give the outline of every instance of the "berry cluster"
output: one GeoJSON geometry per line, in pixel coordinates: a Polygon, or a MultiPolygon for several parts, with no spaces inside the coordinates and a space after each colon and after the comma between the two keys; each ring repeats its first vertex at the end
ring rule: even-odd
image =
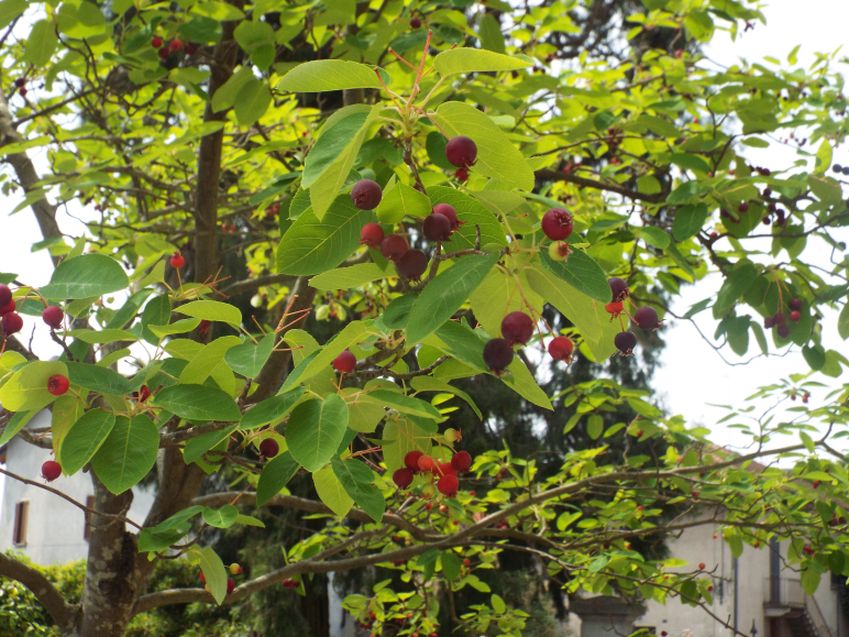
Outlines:
{"type": "Polygon", "coordinates": [[[502,319],[501,328],[502,338],[493,338],[484,345],[483,358],[486,365],[493,373],[500,374],[510,365],[514,356],[514,345],[523,346],[531,339],[535,325],[530,316],[519,310],[508,314],[502,319]]]}
{"type": "Polygon", "coordinates": [[[845,176],[849,176],[849,166],[842,166],[838,164],[834,164],[832,167],[832,171],[837,174],[841,174],[845,176]]]}
{"type": "Polygon", "coordinates": [[[629,316],[633,324],[646,331],[653,331],[659,329],[661,322],[656,310],[648,305],[636,309],[632,315],[628,314],[625,308],[625,301],[630,298],[630,291],[626,281],[618,277],[613,277],[607,280],[611,291],[611,301],[605,305],[605,309],[610,315],[612,320],[619,318],[622,329],[614,338],[614,344],[621,355],[626,356],[633,354],[633,350],[637,343],[637,337],[633,332],[626,330],[620,316],[624,313],[629,316]]]}
{"type": "Polygon", "coordinates": [[[153,36],[150,43],[153,48],[158,50],[159,57],[164,63],[177,64],[181,58],[187,58],[192,56],[198,50],[198,45],[190,42],[185,42],[178,38],[173,38],[166,43],[162,37],[158,36],[153,36]]]}
{"type": "Polygon", "coordinates": [[[392,477],[399,489],[407,489],[412,483],[416,474],[427,474],[431,480],[437,479],[436,486],[440,493],[447,497],[455,496],[459,488],[459,480],[458,475],[467,472],[472,464],[472,456],[466,451],[462,450],[453,454],[450,462],[442,462],[417,450],[406,453],[404,460],[405,466],[395,471],[392,477]]]}
{"type": "MultiPolygon", "coordinates": [[[[383,227],[374,221],[363,226],[360,235],[360,242],[370,248],[378,249],[385,258],[394,262],[398,275],[407,280],[420,280],[427,269],[429,258],[422,250],[411,248],[407,234],[401,233],[385,234],[383,227]]],[[[454,207],[445,203],[439,203],[433,207],[432,212],[423,221],[421,231],[424,238],[431,242],[441,243],[450,239],[451,234],[457,230],[462,224],[454,207]]],[[[464,181],[468,175],[468,168],[475,163],[477,155],[476,143],[468,137],[458,136],[448,141],[445,149],[447,161],[458,167],[457,174],[464,181]]],[[[351,198],[356,207],[363,210],[371,210],[377,207],[382,198],[382,190],[378,183],[370,179],[360,179],[351,189],[351,198]]]]}
{"type": "Polygon", "coordinates": [[[23,321],[20,315],[15,311],[16,307],[15,301],[12,297],[12,292],[10,288],[4,284],[0,284],[0,323],[2,326],[2,332],[5,337],[13,334],[21,330],[23,326],[23,321]]]}
{"type": "Polygon", "coordinates": [[[775,328],[778,335],[782,338],[788,338],[790,335],[790,327],[787,323],[788,319],[792,322],[797,322],[801,319],[802,301],[798,298],[792,298],[788,304],[789,313],[781,310],[770,316],[764,317],[764,328],[768,329],[775,328]]]}

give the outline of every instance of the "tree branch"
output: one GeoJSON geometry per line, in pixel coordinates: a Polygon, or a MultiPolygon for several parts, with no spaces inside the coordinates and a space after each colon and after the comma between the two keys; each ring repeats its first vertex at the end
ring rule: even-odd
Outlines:
{"type": "Polygon", "coordinates": [[[569,174],[545,169],[536,171],[535,175],[538,180],[547,181],[563,181],[585,187],[616,193],[621,195],[629,199],[638,200],[654,203],[658,203],[662,202],[666,199],[667,193],[663,192],[651,194],[647,194],[612,183],[603,182],[578,176],[573,174],[569,174]]]}
{"type": "Polygon", "coordinates": [[[69,604],[43,573],[4,553],[0,553],[0,575],[17,581],[24,585],[34,594],[53,620],[63,632],[70,632],[75,624],[78,609],[76,605],[69,604]]]}

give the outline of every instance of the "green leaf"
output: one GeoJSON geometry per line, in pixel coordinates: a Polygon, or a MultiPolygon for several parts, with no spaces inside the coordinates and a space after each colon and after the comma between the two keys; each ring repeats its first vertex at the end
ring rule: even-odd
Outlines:
{"type": "Polygon", "coordinates": [[[645,241],[647,245],[662,249],[668,248],[671,242],[671,238],[669,234],[663,230],[652,226],[634,227],[634,233],[645,241]]]}
{"type": "Polygon", "coordinates": [[[332,465],[328,464],[312,474],[313,482],[317,493],[322,502],[336,515],[341,518],[345,516],[353,506],[354,501],[348,494],[333,470],[332,465]]]}
{"type": "Polygon", "coordinates": [[[505,43],[504,34],[502,33],[500,23],[491,13],[483,12],[480,16],[478,23],[478,30],[479,38],[482,48],[501,53],[505,53],[505,43]]]}
{"type": "Polygon", "coordinates": [[[548,269],[540,268],[528,268],[525,272],[532,289],[539,294],[560,311],[579,330],[589,354],[595,362],[602,362],[615,352],[614,337],[620,330],[617,322],[611,321],[601,301],[595,300],[566,284],[548,269]]]}
{"type": "Polygon", "coordinates": [[[442,416],[439,411],[432,404],[417,398],[405,395],[399,392],[385,389],[379,389],[362,396],[367,400],[376,402],[399,412],[434,420],[442,420],[442,416]]]}
{"type": "Polygon", "coordinates": [[[815,165],[814,172],[823,175],[831,165],[832,161],[832,148],[828,139],[824,139],[821,143],[816,153],[815,160],[815,165]]]}
{"type": "Polygon", "coordinates": [[[343,460],[333,457],[332,462],[333,471],[347,493],[354,501],[360,507],[376,522],[381,521],[385,508],[385,500],[381,492],[374,484],[376,474],[361,461],[353,459],[343,460]]]}
{"type": "Polygon", "coordinates": [[[499,253],[488,255],[469,255],[461,258],[450,268],[442,272],[427,284],[412,306],[407,322],[407,338],[410,343],[417,343],[448,320],[466,301],[468,297],[481,282],[500,257],[499,253]]]}
{"type": "Polygon", "coordinates": [[[227,572],[221,559],[215,551],[210,547],[204,547],[196,551],[200,566],[205,578],[205,586],[218,604],[222,604],[227,594],[227,572]]]}
{"type": "Polygon", "coordinates": [[[233,371],[247,378],[255,378],[259,373],[273,351],[275,340],[275,334],[268,334],[255,344],[251,341],[247,341],[228,350],[223,358],[233,371]]]}
{"type": "Polygon", "coordinates": [[[308,211],[299,216],[282,237],[277,252],[277,270],[283,274],[301,275],[317,274],[338,266],[359,246],[360,229],[374,217],[369,211],[357,210],[347,195],[341,195],[333,204],[321,220],[312,211],[308,211]]]}
{"type": "Polygon", "coordinates": [[[39,290],[49,300],[81,299],[97,297],[126,288],[129,284],[129,279],[120,264],[110,257],[101,254],[93,253],[69,258],[59,264],[54,271],[48,284],[39,290]]]}
{"type": "Polygon", "coordinates": [[[388,273],[373,262],[366,262],[327,271],[312,277],[309,282],[311,287],[321,291],[346,290],[363,286],[367,283],[387,277],[388,273]]]}
{"type": "Polygon", "coordinates": [[[384,190],[382,198],[375,211],[379,220],[383,223],[394,224],[400,222],[404,217],[423,218],[430,214],[432,207],[431,199],[423,193],[403,183],[397,181],[384,190]]]}
{"type": "Polygon", "coordinates": [[[181,539],[190,531],[192,524],[192,519],[205,508],[199,505],[194,505],[176,513],[157,525],[142,529],[139,535],[139,552],[162,551],[181,539]]]}
{"type": "Polygon", "coordinates": [[[445,578],[449,580],[453,580],[459,577],[462,569],[462,561],[457,555],[450,551],[442,551],[440,558],[442,572],[445,578]]]}
{"type": "Polygon", "coordinates": [[[128,394],[133,390],[127,379],[111,369],[97,365],[77,362],[67,362],[68,376],[71,383],[90,390],[106,394],[128,394]]]}
{"type": "Polygon", "coordinates": [[[28,0],[2,0],[0,3],[0,29],[6,28],[10,23],[21,15],[26,9],[28,5],[28,0]]]}
{"type": "Polygon", "coordinates": [[[238,509],[232,505],[228,504],[216,509],[205,507],[202,509],[202,515],[204,522],[210,526],[223,529],[230,528],[236,521],[239,515],[238,509]]]}
{"type": "Polygon", "coordinates": [[[611,294],[606,274],[592,258],[582,251],[574,248],[565,261],[554,261],[548,254],[548,250],[541,250],[540,255],[543,265],[551,272],[562,279],[572,287],[593,299],[602,303],[610,302],[611,294]]]}
{"type": "Polygon", "coordinates": [[[242,319],[241,311],[233,305],[219,301],[207,300],[197,300],[179,306],[174,309],[174,312],[203,320],[222,322],[229,324],[237,328],[241,325],[242,319]]]}
{"type": "Polygon", "coordinates": [[[740,261],[734,267],[720,288],[713,306],[713,314],[715,318],[721,318],[733,308],[737,300],[745,294],[757,280],[758,271],[755,265],[749,261],[740,261]]]}
{"type": "Polygon", "coordinates": [[[300,467],[298,463],[288,451],[280,454],[266,463],[260,475],[256,491],[256,500],[257,506],[262,506],[279,493],[297,473],[300,467]]]}
{"type": "Polygon", "coordinates": [[[512,71],[532,66],[532,62],[525,59],[513,57],[485,49],[478,49],[463,47],[459,47],[441,52],[434,59],[433,63],[439,73],[443,76],[476,72],[512,71]]]}
{"type": "Polygon", "coordinates": [[[824,348],[820,345],[805,345],[802,349],[803,356],[812,370],[819,370],[826,364],[826,353],[824,348]]]}
{"type": "Polygon", "coordinates": [[[815,564],[809,562],[802,571],[801,580],[802,587],[807,595],[813,595],[819,587],[822,573],[820,572],[815,564]]]}
{"type": "Polygon", "coordinates": [[[256,122],[266,111],[271,103],[272,98],[266,82],[255,77],[250,77],[239,89],[234,104],[234,109],[237,121],[244,126],[248,126],[256,122]]]}
{"type": "Polygon", "coordinates": [[[197,463],[217,464],[221,462],[222,458],[213,454],[208,458],[204,458],[204,454],[212,450],[221,451],[226,450],[225,442],[229,441],[230,436],[236,430],[237,425],[233,424],[225,428],[206,432],[190,439],[186,444],[183,450],[183,460],[186,464],[197,463]]]}
{"type": "Polygon", "coordinates": [[[218,370],[225,367],[224,360],[226,353],[239,343],[238,337],[231,335],[218,338],[207,344],[202,345],[190,359],[180,374],[180,382],[186,384],[201,384],[208,378],[215,375],[218,370]]]}
{"type": "Polygon", "coordinates": [[[40,408],[28,411],[20,411],[13,413],[0,434],[0,445],[3,445],[13,438],[40,410],[40,408]]]}
{"type": "Polygon", "coordinates": [[[39,20],[33,25],[26,43],[24,54],[24,59],[36,67],[45,67],[49,63],[58,43],[58,37],[57,37],[54,24],[50,21],[46,20],[39,20]]]}
{"type": "Polygon", "coordinates": [[[675,213],[672,228],[672,232],[673,238],[677,241],[682,241],[697,234],[704,224],[708,216],[708,210],[705,204],[700,203],[693,205],[685,205],[678,208],[675,213]]]}
{"type": "Polygon", "coordinates": [[[213,112],[219,112],[227,109],[233,106],[242,88],[253,79],[256,79],[251,70],[246,67],[241,67],[231,75],[229,79],[221,86],[218,88],[212,97],[211,104],[213,112]]]}
{"type": "Polygon", "coordinates": [[[304,92],[318,92],[362,88],[380,88],[381,86],[374,68],[367,65],[356,62],[344,60],[313,60],[296,66],[281,79],[277,86],[277,90],[281,91],[304,92]]]}
{"type": "Polygon", "coordinates": [[[184,419],[198,421],[236,421],[241,419],[241,412],[231,396],[219,389],[204,385],[184,384],[178,384],[166,388],[155,394],[151,402],[156,406],[160,407],[184,419]]]}
{"type": "Polygon", "coordinates": [[[142,337],[150,343],[156,345],[160,342],[161,338],[153,333],[149,328],[150,325],[165,325],[169,323],[171,312],[171,305],[169,297],[166,295],[152,297],[145,306],[142,312],[141,320],[142,330],[142,337]]]}
{"type": "Polygon", "coordinates": [[[428,454],[431,446],[431,438],[434,432],[419,425],[419,421],[415,422],[409,419],[389,420],[383,428],[383,437],[381,443],[384,453],[384,461],[389,471],[393,471],[404,466],[403,458],[409,451],[418,450],[428,454]]]}
{"type": "Polygon", "coordinates": [[[843,340],[849,339],[849,302],[845,303],[838,317],[837,325],[838,333],[843,340]]]}
{"type": "Polygon", "coordinates": [[[159,431],[151,419],[145,415],[137,415],[132,418],[118,417],[109,435],[91,460],[91,466],[98,478],[110,492],[117,495],[128,490],[140,482],[148,473],[155,464],[159,446],[159,431]]]}
{"type": "Polygon", "coordinates": [[[297,403],[303,395],[303,387],[297,387],[291,391],[273,396],[260,402],[245,412],[241,419],[240,428],[244,430],[256,428],[266,424],[276,423],[282,420],[297,403]]]}
{"type": "Polygon", "coordinates": [[[524,156],[512,143],[506,133],[501,130],[490,117],[470,105],[461,102],[449,101],[440,105],[433,117],[434,121],[452,136],[462,135],[467,136],[474,140],[478,148],[477,161],[472,170],[490,178],[500,185],[530,192],[534,188],[535,178],[534,173],[524,156]]]}
{"type": "Polygon", "coordinates": [[[318,133],[318,138],[304,161],[302,187],[309,190],[313,214],[319,219],[323,218],[345,183],[372,122],[379,112],[379,108],[361,104],[354,104],[340,109],[329,117],[318,133]]]}
{"type": "Polygon", "coordinates": [[[114,414],[98,409],[93,409],[83,414],[71,427],[65,436],[60,448],[59,461],[65,473],[71,475],[83,468],[94,456],[111,433],[116,421],[114,414]]]}
{"type": "Polygon", "coordinates": [[[335,454],[346,433],[348,417],[347,405],[342,398],[335,394],[331,394],[323,400],[314,399],[298,405],[292,412],[285,431],[287,443],[292,456],[307,470],[313,472],[325,465],[335,454]]]}
{"type": "Polygon", "coordinates": [[[13,412],[39,410],[54,400],[54,396],[47,389],[48,381],[51,376],[58,374],[68,376],[67,366],[63,363],[58,361],[33,361],[22,367],[17,369],[7,381],[0,388],[0,402],[5,410],[13,412]]]}

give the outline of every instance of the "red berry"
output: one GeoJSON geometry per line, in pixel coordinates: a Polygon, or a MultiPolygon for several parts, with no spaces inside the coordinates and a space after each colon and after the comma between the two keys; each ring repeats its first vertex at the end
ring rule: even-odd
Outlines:
{"type": "Polygon", "coordinates": [[[451,223],[452,230],[457,230],[462,223],[459,219],[455,208],[449,204],[443,203],[439,203],[433,207],[432,212],[435,213],[440,214],[448,218],[451,223]]]}
{"type": "Polygon", "coordinates": [[[298,583],[296,579],[290,578],[285,578],[282,582],[283,588],[293,589],[298,588],[298,583]]]}
{"type": "Polygon", "coordinates": [[[135,392],[138,402],[144,402],[150,397],[151,393],[150,389],[146,385],[142,385],[137,392],[135,392]]]}
{"type": "Polygon", "coordinates": [[[406,467],[398,469],[394,472],[392,478],[395,484],[401,489],[406,489],[412,483],[414,475],[413,471],[406,467]]]}
{"type": "Polygon", "coordinates": [[[514,354],[511,344],[505,339],[501,338],[496,338],[488,341],[485,346],[483,352],[483,358],[486,365],[489,369],[497,374],[501,372],[509,366],[512,361],[514,354]]]}
{"type": "Polygon", "coordinates": [[[192,55],[196,52],[198,48],[198,44],[194,43],[188,43],[185,47],[185,52],[187,56],[191,56],[192,55]]]}
{"type": "Polygon", "coordinates": [[[9,336],[21,330],[23,326],[23,320],[20,315],[15,312],[9,312],[2,315],[2,323],[3,333],[5,336],[9,336]]]}
{"type": "Polygon", "coordinates": [[[183,268],[186,264],[186,260],[184,256],[180,252],[176,252],[170,257],[169,262],[173,268],[178,270],[183,268]]]}
{"type": "Polygon", "coordinates": [[[408,252],[409,246],[406,237],[398,234],[393,234],[385,237],[380,244],[380,250],[382,255],[386,258],[394,261],[398,260],[408,252]]]}
{"type": "Polygon", "coordinates": [[[653,330],[658,328],[660,324],[656,310],[651,307],[646,306],[638,309],[634,315],[634,322],[640,327],[645,330],[653,330]]]}
{"type": "Polygon", "coordinates": [[[444,495],[448,497],[453,497],[457,493],[459,486],[459,481],[455,473],[446,473],[437,481],[437,489],[444,495]]]}
{"type": "Polygon", "coordinates": [[[454,166],[462,168],[470,166],[475,163],[477,155],[477,147],[474,141],[468,137],[464,136],[456,136],[447,142],[445,150],[447,160],[454,166]]]}
{"type": "Polygon", "coordinates": [[[353,372],[356,366],[357,362],[356,358],[349,350],[345,350],[336,357],[332,362],[332,366],[337,372],[344,373],[349,373],[353,372]]]}
{"type": "Polygon", "coordinates": [[[561,361],[570,362],[571,360],[574,349],[574,345],[571,339],[565,336],[557,336],[548,343],[548,351],[550,355],[554,360],[561,361]]]}
{"type": "Polygon", "coordinates": [[[472,458],[468,451],[462,450],[453,455],[451,459],[451,465],[455,471],[462,473],[468,471],[472,464],[472,458]]]}
{"type": "Polygon", "coordinates": [[[423,233],[426,239],[430,241],[439,242],[448,240],[452,231],[452,224],[448,217],[439,213],[432,213],[426,217],[423,223],[423,233]]]}
{"type": "Polygon", "coordinates": [[[168,49],[169,53],[177,53],[184,49],[184,44],[179,38],[175,38],[170,41],[168,49]]]}
{"type": "Polygon", "coordinates": [[[412,249],[406,252],[401,258],[396,261],[396,269],[399,275],[407,279],[414,280],[419,280],[426,270],[428,263],[428,257],[423,251],[412,249]]]}
{"type": "Polygon", "coordinates": [[[624,308],[622,301],[612,301],[605,305],[605,309],[611,316],[611,318],[616,318],[623,312],[624,308]]]}
{"type": "Polygon", "coordinates": [[[43,311],[42,318],[45,323],[54,329],[61,328],[64,317],[62,309],[57,306],[49,305],[43,311]]]}
{"type": "Polygon", "coordinates": [[[69,387],[69,381],[67,377],[61,374],[55,374],[48,379],[47,388],[50,393],[56,396],[59,396],[65,393],[69,387]]]}
{"type": "Polygon", "coordinates": [[[419,471],[418,461],[424,454],[420,450],[415,450],[407,453],[404,457],[404,463],[407,468],[414,472],[419,471]]]}
{"type": "Polygon", "coordinates": [[[523,345],[527,343],[533,335],[534,323],[530,316],[520,311],[515,311],[506,315],[501,322],[501,332],[503,337],[512,345],[519,344],[523,345]]]}
{"type": "Polygon", "coordinates": [[[437,469],[437,464],[433,458],[427,455],[422,454],[418,459],[417,463],[419,472],[433,472],[437,469]]]}
{"type": "Polygon", "coordinates": [[[0,316],[2,316],[15,311],[16,307],[16,303],[14,299],[11,299],[7,304],[0,306],[0,316]]]}
{"type": "Polygon", "coordinates": [[[206,584],[206,579],[204,574],[201,570],[198,575],[198,578],[201,584],[204,585],[206,584]]]}
{"type": "Polygon", "coordinates": [[[463,558],[463,566],[467,568],[469,568],[471,565],[471,561],[469,558],[465,558],[464,560],[463,558]]]}
{"type": "Polygon", "coordinates": [[[706,567],[705,563],[701,562],[698,565],[699,570],[704,570],[706,567]]]}
{"type": "Polygon", "coordinates": [[[43,478],[49,482],[51,482],[58,478],[61,474],[62,469],[60,464],[53,460],[46,460],[41,467],[41,474],[43,478]]]}
{"type": "Polygon", "coordinates": [[[12,291],[8,286],[4,284],[0,284],[0,307],[8,305],[12,300],[12,291]]]}
{"type": "Polygon", "coordinates": [[[151,39],[151,46],[154,48],[159,49],[163,44],[163,40],[161,37],[157,36],[153,36],[151,39]]]}
{"type": "Polygon", "coordinates": [[[563,240],[567,238],[571,235],[573,228],[573,221],[572,216],[568,211],[558,208],[553,208],[546,212],[542,219],[542,227],[543,231],[548,238],[554,240],[563,240]]]}
{"type": "Polygon", "coordinates": [[[382,196],[382,191],[380,185],[375,181],[368,179],[362,179],[355,183],[351,191],[351,197],[354,204],[358,209],[367,210],[372,210],[380,203],[382,196]]]}
{"type": "Polygon", "coordinates": [[[18,93],[23,97],[27,95],[28,91],[26,87],[21,87],[19,88],[18,89],[18,93]]]}
{"type": "Polygon", "coordinates": [[[265,458],[272,458],[277,456],[279,452],[279,443],[273,438],[265,438],[260,442],[259,449],[261,455],[265,458]]]}
{"type": "Polygon", "coordinates": [[[616,347],[622,355],[627,356],[633,353],[633,350],[637,343],[637,339],[635,335],[628,331],[617,333],[614,339],[614,343],[616,347]]]}
{"type": "Polygon", "coordinates": [[[457,168],[454,174],[455,177],[459,182],[464,183],[469,179],[469,172],[467,167],[463,167],[461,168],[457,168]]]}
{"type": "Polygon", "coordinates": [[[360,243],[372,248],[378,248],[385,237],[382,227],[377,223],[371,222],[362,227],[360,235],[360,243]]]}
{"type": "Polygon", "coordinates": [[[161,60],[164,60],[168,58],[169,54],[169,48],[167,47],[163,47],[158,50],[158,55],[161,60]]]}
{"type": "Polygon", "coordinates": [[[608,279],[608,283],[612,294],[612,301],[623,301],[629,294],[629,288],[626,281],[618,277],[613,277],[608,279]]]}
{"type": "Polygon", "coordinates": [[[413,17],[410,21],[410,27],[413,29],[419,29],[422,25],[421,19],[417,17],[413,17]]]}
{"type": "Polygon", "coordinates": [[[794,322],[798,322],[800,320],[801,316],[801,312],[798,310],[792,310],[790,313],[790,320],[794,322]]]}
{"type": "Polygon", "coordinates": [[[227,586],[226,590],[228,595],[232,593],[236,586],[236,581],[232,578],[228,577],[227,580],[227,586]]]}

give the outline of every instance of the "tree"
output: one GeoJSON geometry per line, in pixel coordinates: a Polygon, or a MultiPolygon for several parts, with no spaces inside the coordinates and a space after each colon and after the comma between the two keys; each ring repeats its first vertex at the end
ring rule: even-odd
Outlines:
{"type": "MultiPolygon", "coordinates": [[[[559,66],[557,46],[574,30],[570,3],[550,2],[514,13],[509,5],[452,3],[288,3],[188,0],[167,6],[131,2],[0,3],[6,93],[0,96],[0,146],[8,165],[4,187],[34,213],[56,267],[48,286],[30,287],[25,272],[4,274],[3,323],[0,400],[6,412],[0,443],[17,435],[56,452],[44,476],[89,469],[96,493],[86,575],[80,604],[69,603],[38,571],[8,556],[0,557],[0,574],[29,586],[65,635],[121,636],[133,617],[156,608],[190,602],[232,604],[277,585],[300,590],[316,573],[396,570],[402,583],[346,600],[349,610],[378,633],[425,634],[448,628],[519,635],[526,615],[489,592],[478,574],[512,551],[535,556],[568,594],[590,591],[703,604],[713,593],[700,571],[674,572],[639,546],[672,530],[721,520],[730,549],[785,538],[808,591],[829,571],[849,575],[841,547],[846,538],[846,465],[831,440],[846,422],[845,385],[817,406],[804,401],[780,419],[763,418],[750,428],[753,449],[737,454],[711,443],[708,431],[662,413],[647,394],[602,377],[545,394],[531,371],[551,353],[564,366],[573,355],[598,362],[646,347],[681,287],[718,273],[724,281],[717,295],[694,305],[682,319],[711,308],[722,345],[741,355],[756,345],[764,356],[799,347],[811,369],[837,379],[848,360],[822,344],[822,325],[837,309],[840,335],[849,333],[845,246],[835,235],[849,220],[842,181],[828,175],[833,148],[845,138],[845,97],[826,57],[808,70],[755,65],[716,70],[683,45],[762,18],[750,3],[725,0],[690,4],[646,0],[623,17],[631,27],[623,41],[594,46],[576,67],[559,66]],[[565,453],[553,472],[503,446],[467,457],[451,425],[451,411],[497,381],[498,390],[546,409],[559,400],[577,410],[565,427],[585,426],[598,445],[565,453]],[[229,585],[224,563],[198,534],[204,529],[263,524],[254,513],[262,506],[282,507],[307,530],[276,569],[229,585]],[[153,565],[180,555],[199,564],[206,585],[158,591],[149,588],[153,565]],[[798,166],[756,166],[746,154],[803,124],[798,166]],[[45,315],[39,330],[62,346],[58,360],[38,360],[19,333],[19,313],[45,315]],[[158,495],[141,528],[125,528],[132,486],[153,477],[158,495]],[[88,215],[89,237],[66,237],[56,219],[63,208],[88,215]],[[46,407],[54,414],[50,433],[28,432],[26,421],[46,407]],[[483,594],[470,608],[454,607],[451,592],[470,588],[483,594]],[[560,313],[572,325],[559,335],[544,311],[560,313]],[[240,474],[235,486],[213,480],[224,467],[240,474]],[[625,63],[607,64],[606,46],[618,46],[625,63]],[[437,590],[449,591],[447,613],[435,604],[437,590]],[[788,432],[795,440],[777,447],[775,438],[788,432]],[[286,491],[294,478],[307,495],[286,491]],[[639,442],[662,453],[634,452],[639,442]]],[[[762,389],[762,396],[789,397],[812,382],[801,376],[762,389]]]]}

